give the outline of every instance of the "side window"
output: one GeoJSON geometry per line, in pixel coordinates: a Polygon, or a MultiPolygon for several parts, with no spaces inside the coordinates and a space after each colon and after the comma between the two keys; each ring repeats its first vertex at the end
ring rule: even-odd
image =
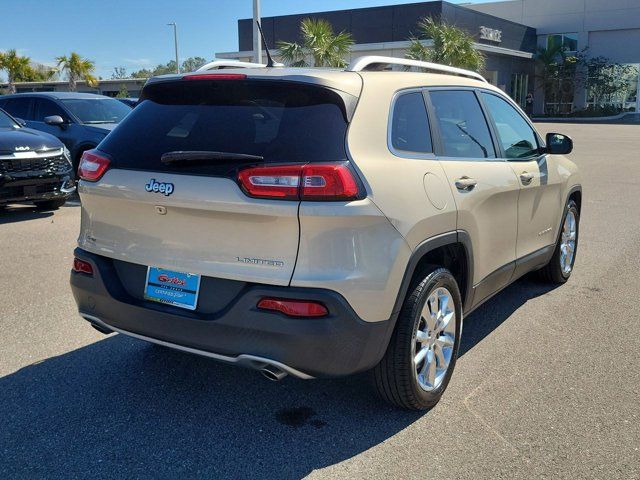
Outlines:
{"type": "Polygon", "coordinates": [[[11,98],[7,100],[7,101],[4,109],[13,116],[25,120],[32,120],[30,113],[30,107],[32,100],[31,98],[11,98]]]}
{"type": "Polygon", "coordinates": [[[56,115],[60,115],[63,119],[67,119],[68,117],[62,109],[54,102],[48,99],[39,98],[41,99],[36,99],[35,113],[34,120],[39,122],[43,122],[45,117],[56,115]]]}
{"type": "Polygon", "coordinates": [[[495,95],[486,93],[481,93],[485,105],[494,121],[498,133],[499,141],[507,159],[514,159],[527,158],[537,154],[538,144],[536,136],[531,127],[512,105],[503,99],[495,95]]]}
{"type": "Polygon", "coordinates": [[[496,155],[487,123],[477,98],[473,91],[430,91],[429,96],[434,108],[441,136],[445,156],[463,158],[495,158],[496,155]]]}
{"type": "Polygon", "coordinates": [[[422,153],[429,153],[433,152],[428,120],[426,108],[423,96],[421,92],[408,92],[397,97],[393,108],[391,131],[391,144],[394,149],[402,151],[422,153]]]}

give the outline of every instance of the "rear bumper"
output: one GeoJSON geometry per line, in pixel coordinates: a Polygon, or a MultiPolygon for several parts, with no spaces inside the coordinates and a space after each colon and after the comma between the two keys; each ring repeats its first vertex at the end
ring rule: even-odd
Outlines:
{"type": "Polygon", "coordinates": [[[60,198],[68,198],[75,190],[75,183],[72,178],[71,171],[67,175],[47,175],[30,177],[26,176],[8,176],[0,175],[0,204],[24,202],[54,200],[60,198]]]}
{"type": "MultiPolygon", "coordinates": [[[[391,321],[367,322],[361,320],[342,296],[330,290],[306,288],[281,287],[246,283],[233,298],[220,311],[208,313],[195,312],[144,300],[132,295],[123,285],[111,259],[76,249],[75,256],[92,264],[94,271],[93,276],[71,272],[71,287],[81,315],[98,326],[231,363],[260,369],[261,363],[275,365],[300,378],[344,376],[369,369],[379,362],[385,352],[391,332],[391,321]],[[278,297],[314,300],[324,303],[330,312],[328,316],[321,318],[290,318],[279,313],[263,311],[255,307],[262,297],[278,297]]],[[[212,295],[216,292],[201,290],[201,295],[212,295]]]]}

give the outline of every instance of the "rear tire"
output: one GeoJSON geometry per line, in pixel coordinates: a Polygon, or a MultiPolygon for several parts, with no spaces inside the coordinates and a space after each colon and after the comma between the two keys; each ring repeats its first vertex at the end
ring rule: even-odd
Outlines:
{"type": "Polygon", "coordinates": [[[66,203],[66,199],[55,199],[57,200],[40,201],[34,202],[34,204],[38,210],[57,210],[66,203]]]}
{"type": "Polygon", "coordinates": [[[398,407],[413,410],[426,410],[436,405],[447,387],[455,366],[460,340],[462,317],[462,300],[456,280],[447,269],[429,265],[416,276],[404,302],[386,352],[379,364],[371,370],[371,376],[377,391],[384,400],[398,407]]]}
{"type": "Polygon", "coordinates": [[[577,205],[573,200],[570,200],[567,205],[563,219],[560,232],[553,256],[548,264],[538,271],[538,275],[541,280],[547,283],[556,284],[563,284],[568,280],[572,273],[577,251],[579,232],[579,215],[577,205]]]}

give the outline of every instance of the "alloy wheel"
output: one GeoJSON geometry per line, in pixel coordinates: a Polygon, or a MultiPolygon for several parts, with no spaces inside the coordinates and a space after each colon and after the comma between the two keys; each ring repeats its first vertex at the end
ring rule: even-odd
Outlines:
{"type": "Polygon", "coordinates": [[[456,335],[456,317],[454,300],[449,290],[443,287],[437,287],[429,296],[422,310],[413,345],[412,355],[414,372],[418,383],[423,390],[430,391],[436,389],[442,384],[448,370],[453,354],[456,335]]]}
{"type": "Polygon", "coordinates": [[[573,211],[569,210],[566,215],[562,230],[559,261],[560,261],[560,267],[564,275],[566,275],[570,273],[573,267],[577,234],[577,228],[576,217],[573,211]]]}

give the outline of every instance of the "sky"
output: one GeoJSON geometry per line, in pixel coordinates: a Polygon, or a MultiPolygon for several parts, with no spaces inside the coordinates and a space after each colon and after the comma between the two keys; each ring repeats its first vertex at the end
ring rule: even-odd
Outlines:
{"type": "MultiPolygon", "coordinates": [[[[174,22],[178,24],[179,51],[181,60],[195,55],[211,60],[216,52],[238,51],[237,20],[252,17],[252,0],[0,0],[0,51],[15,48],[19,54],[28,56],[35,62],[53,65],[55,57],[75,52],[94,61],[97,75],[103,78],[110,78],[114,68],[122,66],[129,72],[167,62],[174,58],[173,31],[166,23],[174,22]]],[[[261,0],[262,17],[405,3],[411,3],[419,0],[261,0]]],[[[452,3],[483,3],[489,0],[448,0],[452,3]]],[[[0,79],[7,77],[0,71],[0,79]]]]}

